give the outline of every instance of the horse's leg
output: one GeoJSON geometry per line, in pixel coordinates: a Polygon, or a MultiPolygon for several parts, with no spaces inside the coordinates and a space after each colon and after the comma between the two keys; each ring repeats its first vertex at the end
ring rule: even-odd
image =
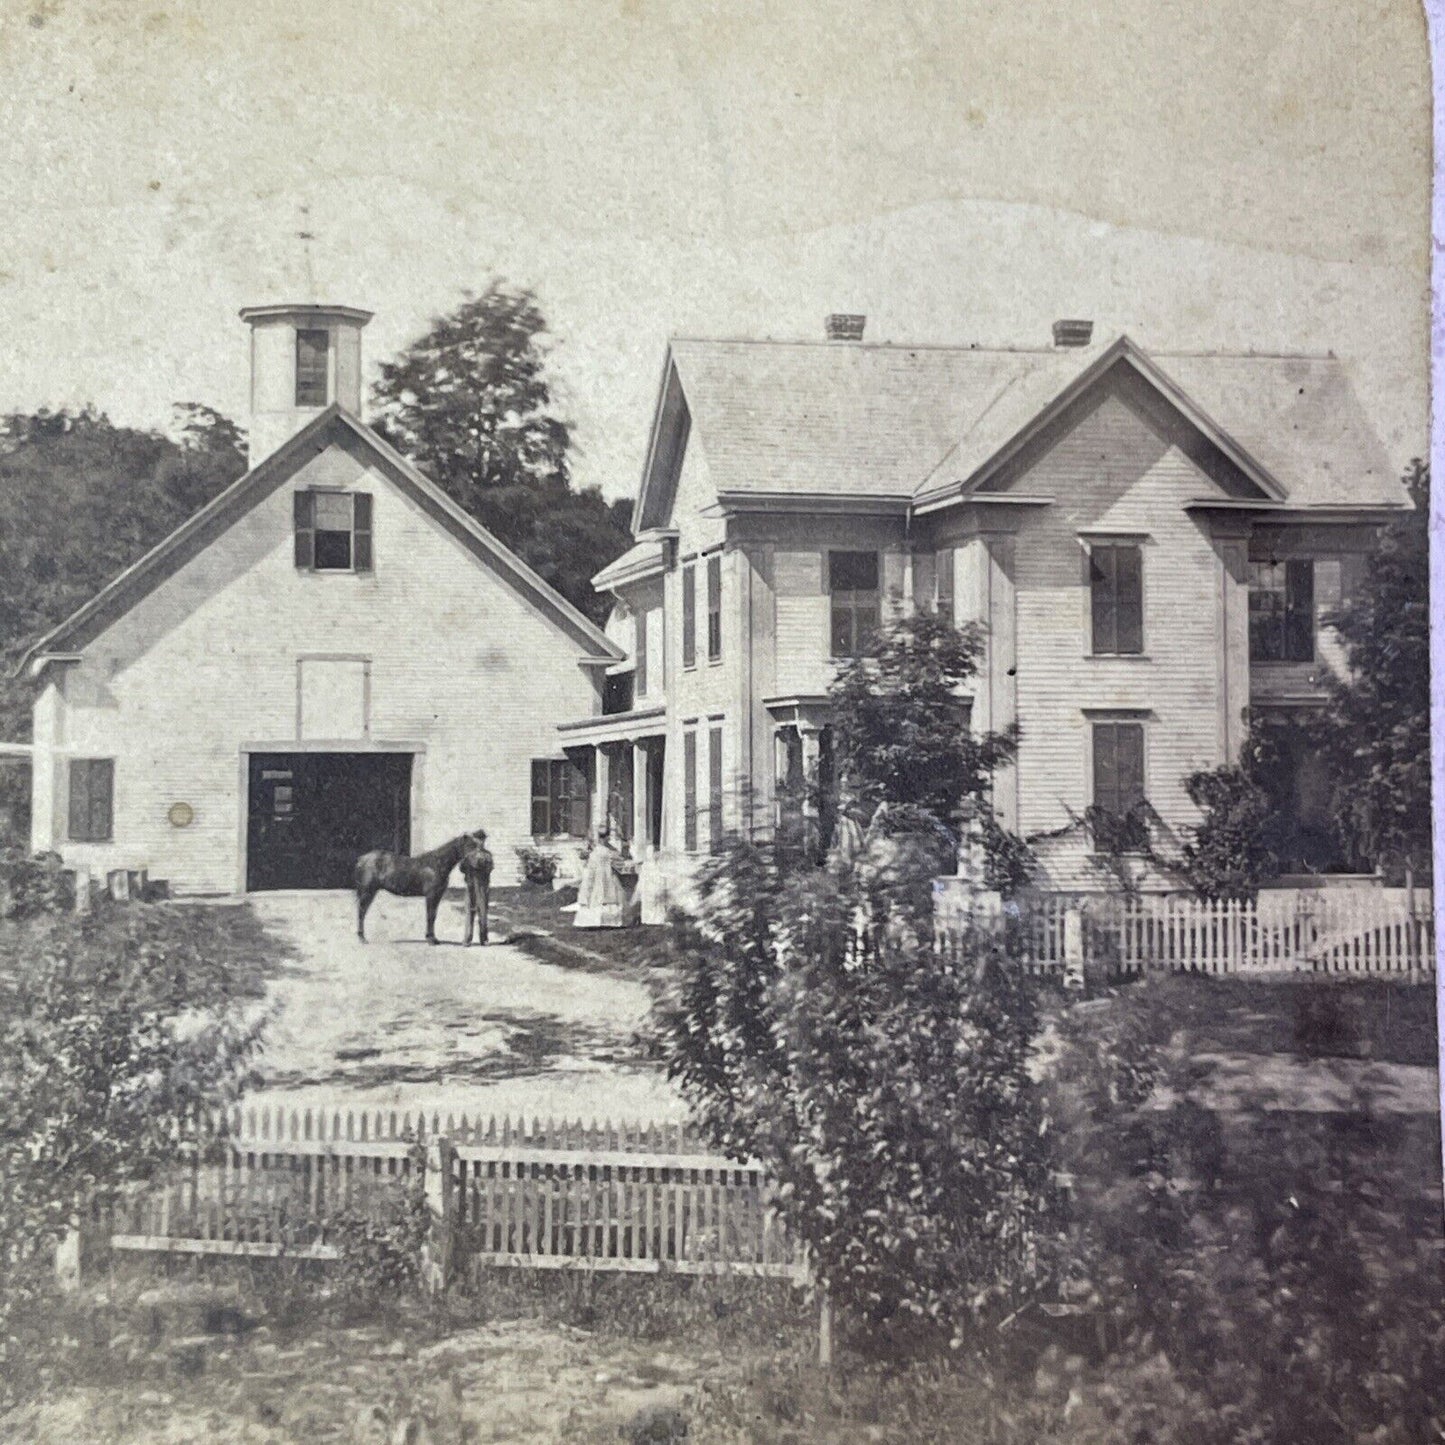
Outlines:
{"type": "Polygon", "coordinates": [[[479,923],[479,944],[486,946],[489,942],[488,929],[490,879],[483,879],[479,881],[478,890],[480,894],[479,923]]]}
{"type": "Polygon", "coordinates": [[[443,891],[431,890],[425,895],[426,917],[426,942],[437,945],[438,940],[435,934],[435,921],[443,891]]]}
{"type": "Polygon", "coordinates": [[[369,886],[357,887],[357,935],[361,941],[365,942],[364,924],[366,915],[377,891],[375,887],[369,886]]]}
{"type": "MultiPolygon", "coordinates": [[[[465,932],[463,943],[464,948],[470,946],[472,937],[474,920],[476,916],[476,886],[473,878],[468,874],[464,878],[467,895],[467,910],[465,932]]],[[[484,938],[480,941],[485,942],[484,938]]]]}

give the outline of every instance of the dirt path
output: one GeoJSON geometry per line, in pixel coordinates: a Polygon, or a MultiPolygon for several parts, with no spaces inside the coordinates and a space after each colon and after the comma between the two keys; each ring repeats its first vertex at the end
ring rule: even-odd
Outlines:
{"type": "Polygon", "coordinates": [[[424,943],[422,902],[381,896],[368,916],[368,943],[355,939],[352,897],[338,893],[257,894],[252,900],[260,917],[292,943],[301,957],[267,994],[280,1011],[270,1026],[264,1064],[267,1098],[303,1107],[332,1105],[583,1118],[682,1118],[685,1110],[659,1074],[642,1061],[635,1037],[647,1018],[651,998],[641,984],[606,974],[536,961],[511,944],[459,947],[465,919],[460,905],[448,900],[438,918],[439,947],[424,943]]]}

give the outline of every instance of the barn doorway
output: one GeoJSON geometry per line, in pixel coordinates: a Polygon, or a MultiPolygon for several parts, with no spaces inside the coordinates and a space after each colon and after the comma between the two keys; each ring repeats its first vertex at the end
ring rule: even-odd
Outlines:
{"type": "Polygon", "coordinates": [[[246,889],[350,889],[355,861],[360,854],[376,847],[406,854],[410,849],[411,753],[281,753],[251,755],[249,761],[246,889]]]}

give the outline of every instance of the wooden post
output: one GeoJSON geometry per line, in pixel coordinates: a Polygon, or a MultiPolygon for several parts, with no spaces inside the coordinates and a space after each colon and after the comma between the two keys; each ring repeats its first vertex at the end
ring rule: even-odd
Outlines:
{"type": "Polygon", "coordinates": [[[430,1217],[427,1241],[423,1247],[422,1271],[424,1284],[429,1293],[439,1293],[450,1283],[453,1269],[453,1236],[456,1188],[456,1152],[447,1136],[434,1135],[427,1142],[424,1179],[424,1195],[430,1217]]]}
{"type": "Polygon", "coordinates": [[[1076,904],[1065,909],[1063,933],[1064,953],[1064,981],[1066,989],[1082,991],[1085,985],[1084,962],[1084,936],[1082,911],[1076,904]]]}
{"type": "Polygon", "coordinates": [[[85,864],[78,864],[74,871],[75,884],[74,909],[76,914],[83,915],[90,911],[92,904],[92,877],[90,867],[85,864]]]}
{"type": "Polygon", "coordinates": [[[819,1326],[819,1340],[818,1361],[820,1368],[827,1369],[831,1368],[833,1361],[833,1339],[831,1298],[825,1286],[820,1291],[819,1326]]]}
{"type": "Polygon", "coordinates": [[[79,1289],[81,1277],[81,1236],[78,1228],[70,1228],[65,1231],[56,1245],[54,1255],[55,1272],[60,1290],[65,1293],[72,1293],[79,1289]]]}

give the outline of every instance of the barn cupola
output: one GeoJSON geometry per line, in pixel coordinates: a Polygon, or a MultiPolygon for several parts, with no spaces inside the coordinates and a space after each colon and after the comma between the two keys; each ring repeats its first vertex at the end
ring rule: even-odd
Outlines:
{"type": "Polygon", "coordinates": [[[250,327],[250,402],[249,465],[254,468],[333,402],[359,416],[361,403],[361,333],[373,314],[356,308],[317,304],[279,304],[244,308],[239,315],[250,327]]]}

